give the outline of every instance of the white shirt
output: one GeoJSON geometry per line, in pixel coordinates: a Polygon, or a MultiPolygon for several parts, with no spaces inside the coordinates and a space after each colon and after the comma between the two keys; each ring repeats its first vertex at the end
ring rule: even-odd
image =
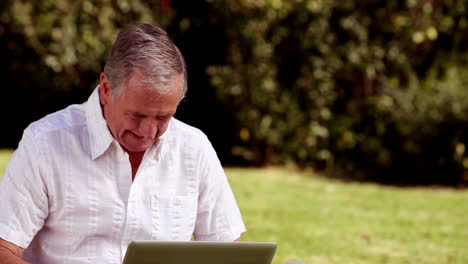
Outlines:
{"type": "Polygon", "coordinates": [[[128,243],[133,240],[189,240],[193,237],[198,240],[227,241],[237,239],[245,229],[238,207],[218,158],[206,136],[201,131],[172,118],[167,130],[156,145],[146,151],[133,183],[129,156],[112,136],[102,115],[97,87],[85,104],[72,105],[31,124],[24,132],[23,137],[9,164],[0,186],[0,237],[26,249],[24,258],[34,263],[56,264],[77,263],[103,263],[118,264],[122,262],[128,243]]]}

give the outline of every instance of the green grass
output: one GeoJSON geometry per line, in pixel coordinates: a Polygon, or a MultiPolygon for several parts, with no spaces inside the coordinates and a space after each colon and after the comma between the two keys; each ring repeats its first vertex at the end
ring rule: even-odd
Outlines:
{"type": "MultiPolygon", "coordinates": [[[[277,241],[278,249],[273,263],[278,264],[288,261],[299,260],[310,264],[355,263],[448,263],[468,263],[468,191],[455,190],[440,188],[404,188],[388,187],[370,184],[345,183],[322,178],[310,172],[306,173],[281,168],[251,169],[230,168],[226,169],[249,231],[242,236],[245,241],[277,241]]],[[[0,168],[1,176],[11,151],[0,151],[0,168]]]]}
{"type": "Polygon", "coordinates": [[[10,150],[0,149],[0,180],[1,180],[4,174],[5,169],[6,169],[7,164],[11,157],[13,150],[10,150]]]}
{"type": "Polygon", "coordinates": [[[331,180],[282,168],[252,169],[226,169],[243,214],[248,230],[243,240],[278,241],[278,249],[274,263],[298,260],[308,263],[437,263],[468,263],[468,192],[437,188],[404,188],[386,187],[370,184],[345,183],[331,180]]]}

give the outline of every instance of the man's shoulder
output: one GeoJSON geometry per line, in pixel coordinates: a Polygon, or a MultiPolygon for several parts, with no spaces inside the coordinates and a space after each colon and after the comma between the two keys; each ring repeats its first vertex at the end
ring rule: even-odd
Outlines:
{"type": "Polygon", "coordinates": [[[175,118],[173,118],[170,125],[169,130],[169,134],[179,138],[198,141],[203,140],[208,140],[206,135],[199,129],[195,127],[185,123],[175,118]]]}
{"type": "Polygon", "coordinates": [[[196,153],[204,155],[211,155],[211,153],[216,153],[210,141],[203,131],[197,128],[174,118],[171,122],[170,126],[166,132],[168,139],[168,144],[176,148],[179,146],[179,150],[188,150],[189,152],[196,153]]]}
{"type": "Polygon", "coordinates": [[[50,114],[38,120],[33,122],[25,129],[25,133],[27,133],[34,138],[38,139],[40,138],[52,136],[62,132],[67,133],[72,133],[86,125],[86,116],[84,106],[84,104],[73,104],[63,109],[50,114]]]}

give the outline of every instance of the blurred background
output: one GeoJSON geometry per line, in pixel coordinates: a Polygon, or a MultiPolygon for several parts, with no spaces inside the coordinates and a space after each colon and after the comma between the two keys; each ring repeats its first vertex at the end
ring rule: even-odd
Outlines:
{"type": "Polygon", "coordinates": [[[0,72],[2,127],[0,131],[0,148],[15,149],[25,127],[31,122],[71,104],[84,102],[98,83],[99,77],[117,32],[131,22],[157,23],[167,30],[186,58],[189,76],[189,91],[177,114],[178,118],[203,130],[211,140],[223,164],[237,166],[287,165],[302,168],[313,168],[330,177],[402,185],[445,185],[459,187],[468,186],[468,156],[466,152],[468,135],[468,0],[346,0],[229,0],[105,0],[74,1],[70,0],[17,1],[1,0],[0,5],[0,72]]]}

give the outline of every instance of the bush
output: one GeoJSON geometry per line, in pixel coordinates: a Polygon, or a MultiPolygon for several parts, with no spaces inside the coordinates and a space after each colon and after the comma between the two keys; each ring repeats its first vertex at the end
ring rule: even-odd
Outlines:
{"type": "Polygon", "coordinates": [[[373,180],[391,183],[431,184],[463,184],[466,180],[463,176],[467,163],[465,156],[466,97],[464,93],[466,81],[462,70],[466,62],[460,54],[466,54],[461,43],[467,43],[466,2],[396,1],[267,1],[223,1],[213,1],[227,21],[226,34],[230,41],[227,64],[209,67],[208,71],[221,99],[231,108],[239,120],[237,145],[231,151],[255,164],[294,162],[301,165],[330,169],[352,179],[373,180]]]}
{"type": "MultiPolygon", "coordinates": [[[[200,127],[208,133],[224,162],[234,157],[245,164],[261,165],[291,163],[323,169],[354,179],[394,183],[463,185],[468,181],[465,175],[468,169],[466,128],[467,98],[466,94],[468,54],[468,1],[444,1],[310,0],[285,1],[277,0],[253,0],[135,1],[45,1],[3,1],[0,6],[0,46],[5,55],[0,64],[7,72],[0,79],[7,86],[5,98],[20,98],[24,94],[22,113],[15,116],[5,115],[5,123],[11,124],[12,129],[2,131],[1,137],[16,143],[25,125],[47,113],[74,102],[85,100],[94,84],[116,34],[124,24],[137,21],[158,22],[167,28],[187,58],[190,88],[187,103],[194,108],[184,112],[190,123],[200,127]]],[[[7,103],[2,105],[5,113],[17,105],[7,103]]]]}

